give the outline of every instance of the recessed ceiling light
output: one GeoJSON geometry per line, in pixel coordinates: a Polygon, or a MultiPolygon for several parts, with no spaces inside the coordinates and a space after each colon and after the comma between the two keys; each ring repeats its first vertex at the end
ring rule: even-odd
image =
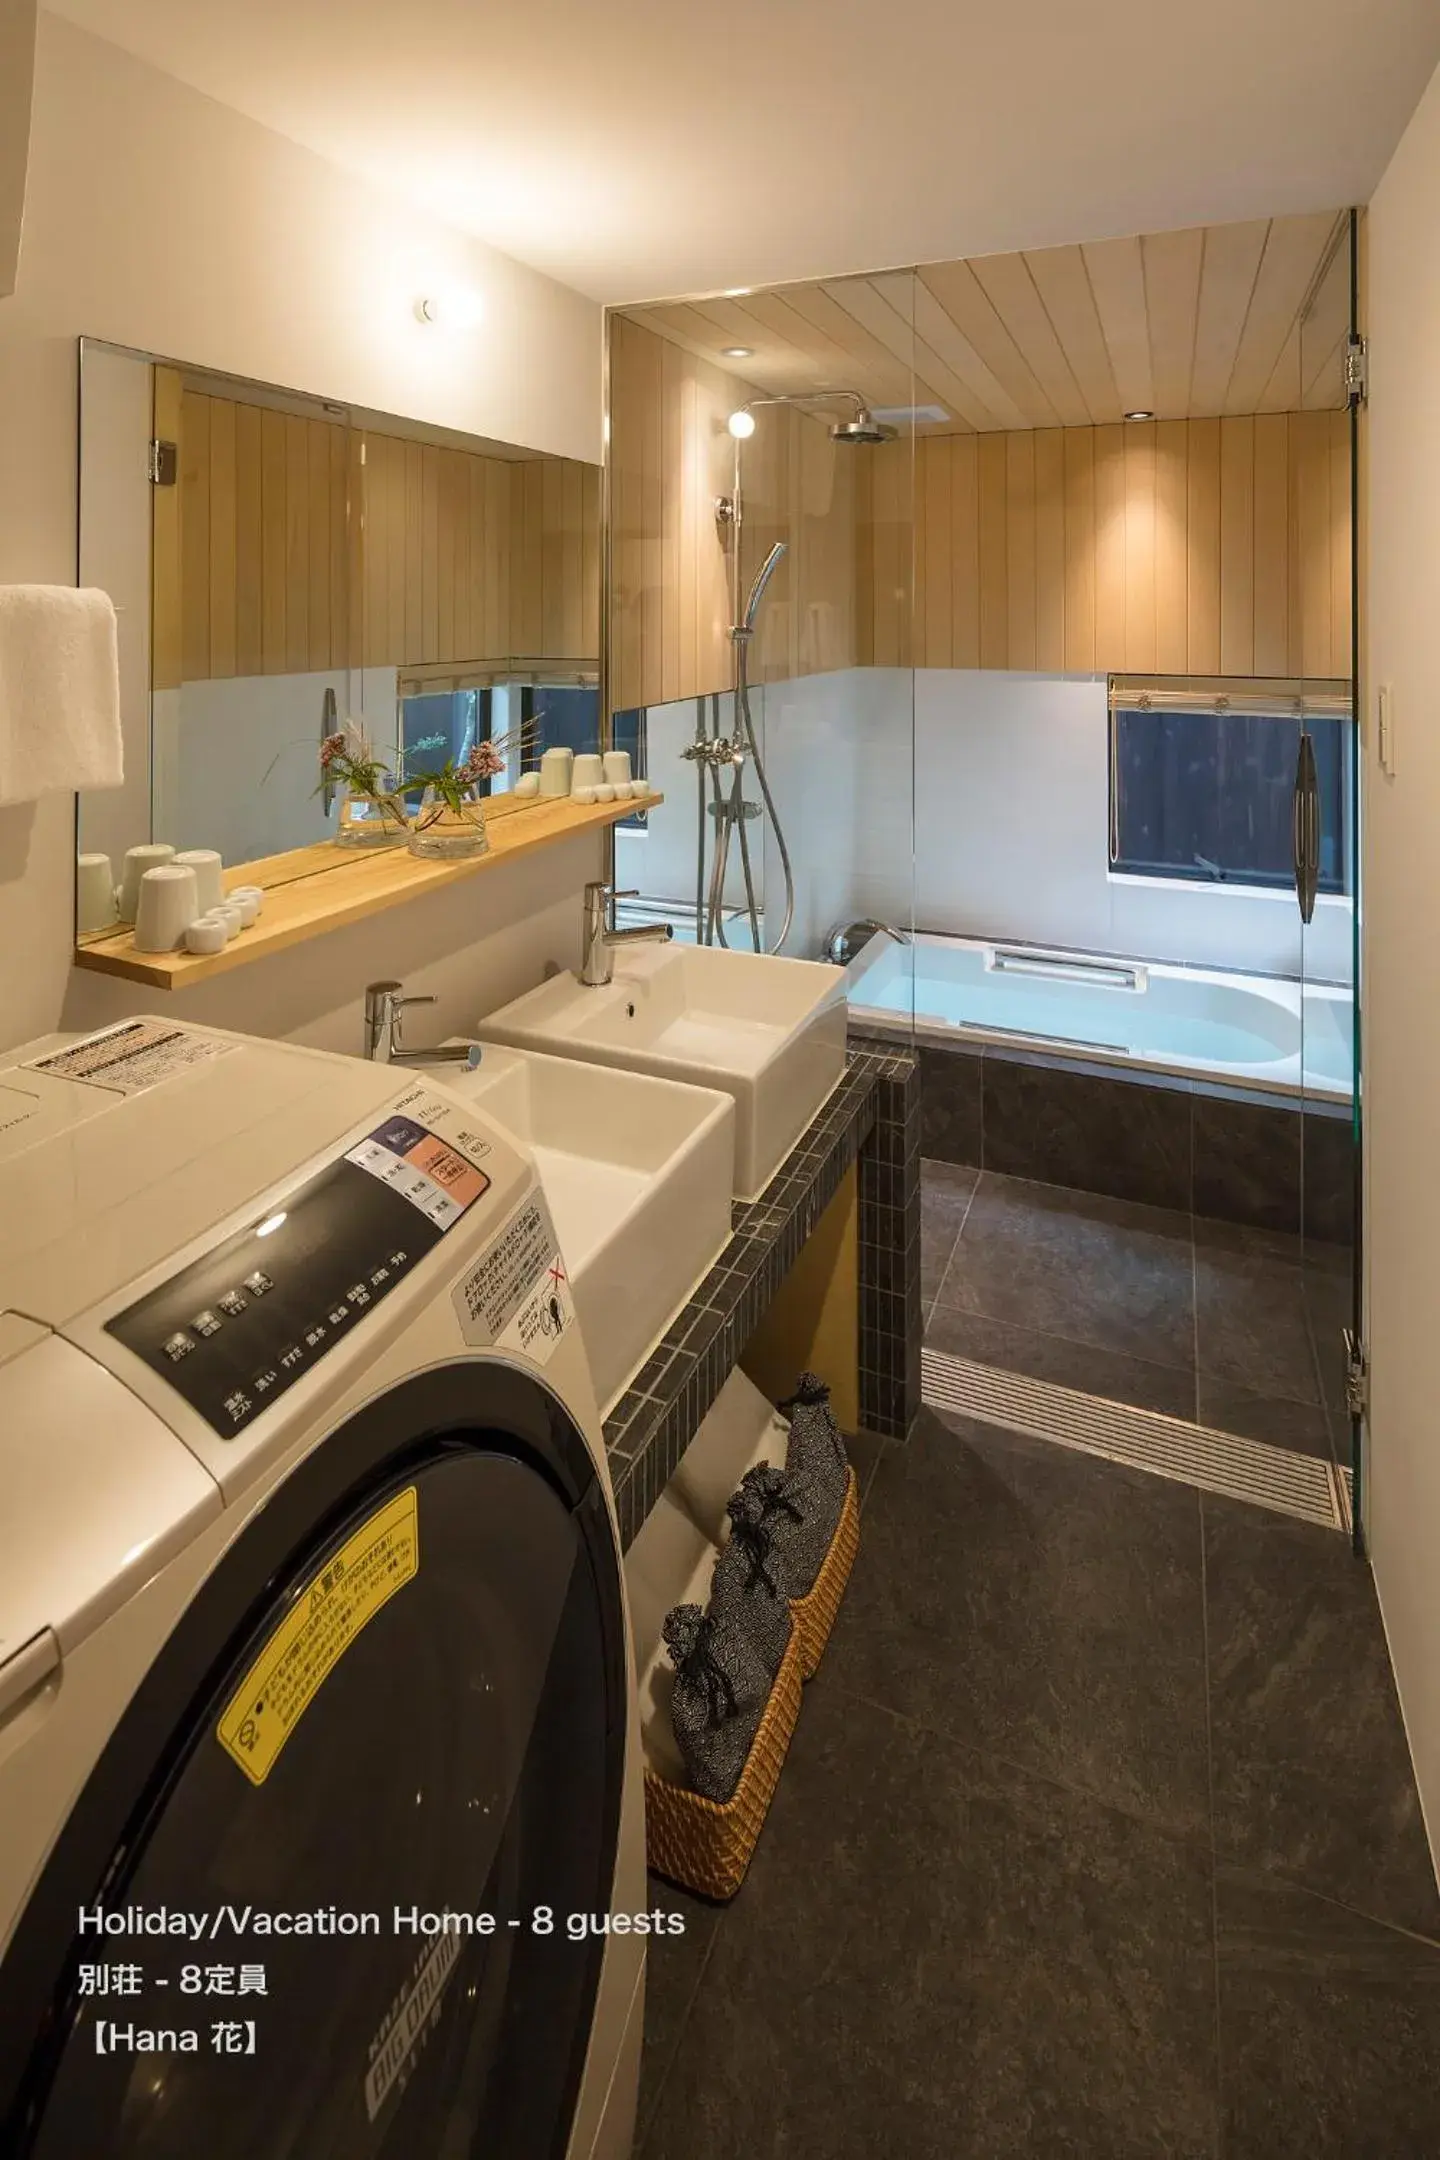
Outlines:
{"type": "Polygon", "coordinates": [[[736,345],[722,349],[722,357],[734,360],[744,359],[753,356],[753,348],[736,345]]]}
{"type": "Polygon", "coordinates": [[[1128,422],[1149,422],[1155,418],[1154,411],[1146,409],[1136,409],[1125,412],[1124,419],[1128,422]]]}

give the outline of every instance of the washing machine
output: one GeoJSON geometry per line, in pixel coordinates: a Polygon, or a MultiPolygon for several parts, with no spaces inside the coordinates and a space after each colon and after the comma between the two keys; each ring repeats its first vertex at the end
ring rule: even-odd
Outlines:
{"type": "Polygon", "coordinates": [[[0,2148],[16,2160],[624,2160],[632,2144],[647,1930],[641,1783],[618,1537],[586,1357],[535,1166],[514,1141],[425,1075],[154,1019],[11,1052],[0,1076],[0,2148]]]}

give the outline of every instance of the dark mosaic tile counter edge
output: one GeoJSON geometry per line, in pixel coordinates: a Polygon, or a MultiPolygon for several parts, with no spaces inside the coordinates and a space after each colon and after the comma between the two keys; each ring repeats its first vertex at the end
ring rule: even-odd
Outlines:
{"type": "Polygon", "coordinates": [[[605,1422],[604,1432],[623,1545],[629,1547],[849,1168],[858,1161],[860,1423],[869,1431],[904,1438],[920,1406],[920,1085],[917,1059],[881,1042],[852,1037],[843,1081],[757,1201],[733,1208],[731,1241],[605,1422]]]}

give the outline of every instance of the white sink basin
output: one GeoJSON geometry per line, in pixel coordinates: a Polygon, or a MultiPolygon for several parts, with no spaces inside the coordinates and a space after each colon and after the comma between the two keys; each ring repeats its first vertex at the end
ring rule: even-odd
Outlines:
{"type": "Polygon", "coordinates": [[[481,1107],[533,1154],[549,1202],[601,1411],[607,1413],[730,1239],[734,1106],[723,1093],[488,1045],[476,1070],[437,1065],[433,1076],[447,1091],[481,1107]]]}
{"type": "Polygon", "coordinates": [[[587,987],[572,973],[561,974],[487,1017],[476,1031],[480,1038],[723,1090],[736,1102],[735,1195],[756,1199],[843,1075],[847,1016],[844,975],[832,966],[705,947],[639,945],[617,951],[614,980],[602,988],[587,987]]]}

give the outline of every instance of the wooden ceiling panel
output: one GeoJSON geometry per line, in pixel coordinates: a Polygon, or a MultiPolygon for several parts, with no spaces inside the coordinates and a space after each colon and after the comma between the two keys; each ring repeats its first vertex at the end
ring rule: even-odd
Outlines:
{"type": "Polygon", "coordinates": [[[1119,394],[1122,411],[1156,409],[1141,240],[1135,237],[1086,245],[1082,250],[1119,394]]]}
{"type": "Polygon", "coordinates": [[[878,408],[938,405],[948,417],[924,432],[1010,431],[1115,422],[1130,410],[1153,411],[1163,420],[1333,408],[1343,403],[1343,362],[1349,315],[1349,262],[1343,213],[1326,212],[1097,242],[635,309],[628,315],[755,388],[778,396],[852,387],[878,408]],[[740,361],[722,357],[731,345],[750,349],[740,361]]]}
{"type": "Polygon", "coordinates": [[[1206,228],[1191,387],[1192,410],[1198,415],[1215,415],[1222,412],[1271,222],[1260,220],[1206,228]]]}
{"type": "MultiPolygon", "coordinates": [[[[932,294],[1000,386],[1011,407],[1023,415],[1018,424],[1026,428],[1058,425],[1057,415],[1036,374],[995,309],[970,263],[959,263],[924,266],[919,282],[932,294]]],[[[1000,421],[1000,425],[1014,427],[1014,421],[1000,421]]]]}
{"type": "Polygon", "coordinates": [[[1144,237],[1141,244],[1155,411],[1166,417],[1190,412],[1204,241],[1204,228],[1144,237]]]}
{"type": "Polygon", "coordinates": [[[979,259],[973,265],[974,273],[1011,340],[1026,359],[1053,412],[1063,426],[1086,425],[1090,418],[1089,408],[1024,255],[1008,255],[979,259]]]}
{"type": "Polygon", "coordinates": [[[1265,409],[1260,402],[1272,382],[1334,235],[1337,221],[1334,213],[1274,219],[1271,223],[1229,383],[1224,410],[1233,415],[1265,409]]]}
{"type": "Polygon", "coordinates": [[[916,324],[927,345],[941,357],[954,379],[964,386],[966,400],[957,402],[975,430],[986,431],[1026,428],[1034,423],[1011,397],[924,280],[916,280],[914,298],[916,324]]]}
{"type": "Polygon", "coordinates": [[[1083,397],[1089,419],[1098,425],[1120,420],[1122,412],[1120,397],[1082,250],[1079,245],[1027,252],[1024,260],[1083,397]]]}

